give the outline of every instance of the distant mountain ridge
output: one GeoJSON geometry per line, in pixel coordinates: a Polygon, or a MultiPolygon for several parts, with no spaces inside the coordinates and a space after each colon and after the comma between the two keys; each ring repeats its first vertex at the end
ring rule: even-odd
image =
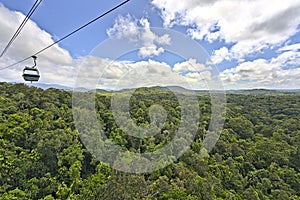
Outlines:
{"type": "Polygon", "coordinates": [[[53,88],[65,90],[73,90],[73,88],[68,86],[64,86],[59,84],[53,84],[37,83],[28,83],[27,85],[27,83],[24,85],[30,86],[37,87],[45,90],[51,88],[53,88]]]}
{"type": "MultiPolygon", "coordinates": [[[[225,92],[229,94],[232,93],[242,93],[244,94],[249,93],[253,94],[268,93],[295,93],[300,92],[300,88],[298,89],[270,89],[261,88],[257,89],[233,89],[225,90],[225,92]]],[[[68,86],[66,86],[58,84],[54,84],[36,83],[29,83],[25,85],[46,89],[53,88],[65,90],[72,90],[75,88],[68,86]]],[[[188,92],[192,91],[181,86],[153,86],[147,88],[155,88],[163,90],[170,90],[178,92],[188,92]]],[[[207,90],[203,89],[205,90],[194,90],[194,92],[201,93],[207,93],[211,90],[207,90]]],[[[95,90],[98,92],[112,92],[112,90],[98,89],[95,90]]],[[[80,91],[89,91],[89,89],[83,88],[77,88],[79,92],[80,91]]],[[[123,89],[119,91],[124,91],[129,89],[123,89]]]]}

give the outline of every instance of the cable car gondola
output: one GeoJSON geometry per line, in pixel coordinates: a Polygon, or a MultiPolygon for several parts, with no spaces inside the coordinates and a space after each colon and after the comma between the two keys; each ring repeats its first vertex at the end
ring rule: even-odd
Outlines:
{"type": "Polygon", "coordinates": [[[23,75],[22,75],[25,81],[29,81],[33,82],[34,81],[38,81],[40,77],[39,71],[36,67],[36,62],[37,56],[32,56],[32,57],[34,61],[34,65],[31,67],[24,66],[26,67],[23,70],[23,75]]]}

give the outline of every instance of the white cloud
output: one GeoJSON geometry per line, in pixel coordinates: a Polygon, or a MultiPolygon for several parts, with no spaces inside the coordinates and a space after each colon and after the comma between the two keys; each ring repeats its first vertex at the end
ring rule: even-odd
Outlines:
{"type": "Polygon", "coordinates": [[[196,59],[189,59],[189,60],[184,62],[178,63],[175,64],[173,70],[175,72],[180,73],[188,71],[193,72],[198,72],[206,69],[210,69],[208,67],[203,65],[204,64],[198,63],[197,63],[196,59]]]}
{"type": "MultiPolygon", "coordinates": [[[[38,27],[36,23],[29,19],[21,33],[6,52],[0,59],[0,69],[20,60],[24,59],[51,44],[54,42],[50,34],[38,27]]],[[[53,47],[38,55],[37,63],[42,74],[41,77],[41,81],[45,83],[55,83],[65,85],[75,83],[71,79],[74,75],[73,60],[68,51],[55,44],[53,47]]],[[[0,36],[0,49],[2,51],[25,17],[22,13],[16,11],[12,11],[0,4],[0,25],[1,29],[0,36]]],[[[31,59],[25,62],[4,70],[0,70],[0,81],[15,82],[23,82],[22,74],[22,70],[25,65],[30,67],[33,63],[31,59]]]]}
{"type": "Polygon", "coordinates": [[[127,17],[119,16],[115,21],[115,23],[112,28],[108,29],[107,32],[108,36],[112,38],[115,37],[119,39],[127,39],[132,42],[141,43],[142,47],[139,50],[139,54],[142,58],[154,56],[158,56],[165,51],[162,45],[169,45],[171,42],[169,35],[165,34],[166,35],[159,36],[152,32],[150,26],[150,22],[145,17],[139,20],[135,19],[129,15],[125,16],[127,17]]]}
{"type": "MultiPolygon", "coordinates": [[[[198,71],[193,68],[193,71],[189,71],[188,73],[180,74],[174,71],[174,66],[186,66],[187,61],[180,63],[176,63],[173,67],[164,62],[161,62],[150,59],[146,61],[131,62],[121,61],[113,61],[91,56],[83,58],[79,65],[81,68],[77,82],[77,87],[94,88],[113,89],[120,90],[118,89],[155,86],[159,85],[162,86],[179,85],[188,88],[207,89],[207,85],[206,82],[211,80],[211,73],[208,71],[198,71]]],[[[202,65],[200,69],[204,69],[202,65]]]]}
{"type": "Polygon", "coordinates": [[[273,63],[277,63],[284,67],[285,66],[289,66],[300,67],[300,52],[294,51],[285,51],[275,58],[273,58],[271,62],[273,63]]]}
{"type": "MultiPolygon", "coordinates": [[[[50,34],[43,30],[39,28],[35,22],[28,20],[28,21],[24,28],[21,32],[19,36],[10,47],[7,52],[8,57],[12,57],[18,59],[26,57],[31,54],[35,53],[45,47],[54,42],[50,34]]],[[[0,40],[1,51],[6,45],[14,33],[25,17],[22,13],[18,12],[11,11],[6,8],[0,4],[0,18],[1,30],[0,34],[1,42],[0,40]]],[[[69,64],[72,60],[72,59],[67,50],[61,48],[57,45],[54,46],[41,55],[48,60],[53,61],[57,61],[54,63],[65,64],[69,64]]]]}
{"type": "Polygon", "coordinates": [[[231,59],[231,55],[227,47],[221,47],[220,49],[216,50],[213,52],[213,57],[212,55],[211,59],[214,64],[218,64],[222,62],[224,60],[229,60],[231,59]]]}
{"type": "MultiPolygon", "coordinates": [[[[68,51],[57,45],[38,55],[37,63],[41,74],[40,83],[52,83],[74,87],[77,80],[77,87],[91,87],[96,86],[109,89],[119,86],[129,87],[140,86],[167,85],[180,85],[184,86],[193,81],[197,80],[196,73],[193,77],[192,74],[185,76],[171,70],[175,67],[163,62],[159,62],[151,59],[147,61],[134,62],[118,61],[114,61],[107,59],[89,56],[73,59],[70,55],[68,51]]],[[[129,16],[125,17],[119,17],[116,24],[108,32],[111,36],[131,38],[141,40],[145,48],[140,50],[141,55],[146,56],[157,55],[164,51],[159,45],[167,45],[171,43],[170,36],[165,34],[159,36],[153,33],[150,28],[150,22],[146,19],[136,20],[129,16]]],[[[54,42],[51,35],[42,29],[34,22],[29,20],[19,36],[4,56],[0,58],[0,68],[4,67],[8,65],[33,54],[43,48],[54,42]]],[[[24,15],[18,12],[11,11],[1,5],[0,8],[0,25],[3,31],[0,32],[0,48],[4,47],[16,29],[24,18],[24,15]]],[[[22,76],[22,70],[24,66],[31,66],[33,63],[31,59],[25,62],[5,70],[0,70],[0,81],[15,82],[24,82],[22,76]]],[[[195,60],[191,59],[182,63],[177,63],[176,66],[183,68],[191,64],[197,68],[204,68],[199,64],[197,64],[195,60]]]]}
{"type": "Polygon", "coordinates": [[[221,76],[224,81],[238,82],[239,81],[250,81],[248,82],[255,81],[260,81],[258,82],[267,81],[272,81],[272,74],[277,71],[279,70],[279,66],[276,64],[272,64],[267,61],[268,60],[262,59],[257,59],[257,60],[250,62],[250,61],[242,63],[235,68],[227,69],[222,72],[221,76]]]}
{"type": "Polygon", "coordinates": [[[153,44],[152,45],[148,45],[141,48],[140,47],[139,54],[140,56],[144,58],[147,57],[154,56],[152,55],[157,56],[159,55],[165,51],[162,47],[157,48],[157,46],[153,44]]]}
{"type": "Polygon", "coordinates": [[[112,28],[108,29],[107,32],[108,36],[111,37],[116,37],[119,39],[123,38],[127,38],[135,40],[138,38],[139,30],[139,28],[137,24],[138,22],[137,20],[133,18],[129,15],[125,16],[127,17],[119,16],[115,21],[115,23],[112,28]]]}
{"type": "Polygon", "coordinates": [[[192,37],[200,40],[204,39],[211,42],[218,40],[222,40],[228,44],[233,44],[228,53],[225,53],[222,48],[216,51],[215,58],[218,63],[225,59],[236,59],[242,62],[247,55],[260,51],[266,48],[271,48],[283,44],[289,38],[297,32],[297,28],[300,23],[300,1],[290,0],[275,0],[271,2],[268,0],[255,0],[251,1],[243,0],[233,0],[229,1],[217,0],[207,1],[209,0],[175,0],[171,1],[167,0],[152,0],[152,4],[160,10],[165,25],[170,27],[176,24],[191,27],[188,32],[192,37]]]}
{"type": "MultiPolygon", "coordinates": [[[[215,63],[219,63],[223,60],[239,59],[240,63],[237,67],[223,71],[220,76],[227,88],[249,88],[258,87],[281,88],[299,88],[300,82],[300,71],[299,67],[300,59],[299,44],[287,45],[278,50],[279,55],[272,59],[258,59],[247,62],[242,61],[246,54],[283,43],[296,32],[295,25],[299,23],[298,15],[293,16],[298,8],[293,1],[282,1],[280,7],[277,0],[268,4],[272,7],[263,11],[259,9],[258,5],[266,5],[267,3],[261,0],[249,1],[247,5],[244,1],[223,1],[223,5],[219,0],[209,1],[203,1],[191,0],[181,1],[177,4],[172,1],[156,0],[152,3],[161,3],[166,9],[163,13],[166,25],[177,23],[195,26],[194,32],[189,32],[196,38],[204,38],[210,41],[222,39],[229,43],[235,43],[232,47],[224,47],[216,50],[212,59],[215,63]],[[238,5],[240,6],[241,12],[234,9],[238,5]],[[285,23],[282,22],[278,16],[283,17],[285,23]],[[249,11],[244,7],[249,4],[249,11]],[[200,10],[205,14],[199,15],[200,10]],[[167,8],[174,8],[175,12],[167,8]],[[204,8],[210,8],[208,12],[204,8]]],[[[73,86],[75,82],[79,67],[86,69],[84,74],[79,74],[89,80],[100,80],[99,84],[104,88],[114,87],[117,83],[135,87],[136,83],[146,86],[161,84],[168,85],[185,85],[190,84],[190,87],[199,88],[205,88],[205,82],[212,80],[211,69],[193,59],[178,63],[171,66],[166,63],[152,60],[137,62],[113,62],[107,59],[96,58],[90,56],[77,59],[73,59],[67,50],[55,45],[38,56],[38,65],[41,72],[41,82],[73,86]]],[[[151,31],[149,21],[145,18],[138,20],[126,15],[126,17],[119,17],[113,27],[106,32],[112,37],[127,38],[133,41],[142,41],[143,47],[138,51],[142,57],[149,57],[161,54],[165,50],[160,46],[171,45],[170,35],[157,35],[151,31]]],[[[0,58],[0,68],[4,67],[19,60],[29,56],[54,42],[51,35],[39,27],[30,19],[20,35],[3,57],[0,58]]],[[[16,29],[24,18],[23,14],[9,10],[0,4],[0,49],[3,49],[16,29]]],[[[0,81],[17,82],[23,82],[22,76],[22,70],[25,65],[29,66],[33,63],[31,59],[25,62],[8,69],[0,71],[0,81]]]]}
{"type": "MultiPolygon", "coordinates": [[[[191,70],[186,69],[187,73],[183,74],[179,74],[178,71],[174,70],[175,66],[188,66],[187,62],[195,62],[193,58],[188,61],[186,61],[179,63],[177,63],[173,66],[168,65],[170,64],[149,59],[148,61],[142,61],[128,64],[130,70],[126,74],[120,81],[123,86],[132,87],[155,86],[159,85],[162,86],[179,85],[187,88],[202,89],[207,89],[207,85],[206,82],[211,80],[211,73],[208,71],[204,71],[200,72],[194,68],[191,70]]],[[[201,69],[204,70],[204,67],[201,65],[201,69]]],[[[194,63],[194,65],[200,65],[200,64],[194,63]]]]}
{"type": "Polygon", "coordinates": [[[284,52],[277,57],[269,60],[263,59],[258,59],[253,61],[249,61],[241,63],[235,68],[227,69],[223,71],[220,75],[221,80],[223,80],[224,84],[227,89],[248,88],[299,88],[300,82],[300,68],[290,68],[289,66],[296,64],[295,61],[297,60],[299,66],[300,60],[300,52],[288,51],[289,52],[284,52]]]}
{"type": "Polygon", "coordinates": [[[283,47],[278,50],[279,52],[286,51],[296,51],[300,49],[300,43],[295,43],[297,44],[287,45],[283,47]]]}
{"type": "Polygon", "coordinates": [[[189,80],[193,82],[205,81],[209,81],[213,80],[211,78],[211,72],[209,71],[205,71],[203,72],[190,72],[185,75],[185,77],[189,78],[189,80]]]}

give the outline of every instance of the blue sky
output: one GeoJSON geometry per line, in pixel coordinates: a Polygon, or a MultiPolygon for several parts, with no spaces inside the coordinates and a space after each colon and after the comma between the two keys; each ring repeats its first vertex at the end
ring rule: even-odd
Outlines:
{"type": "MultiPolygon", "coordinates": [[[[162,27],[178,31],[197,42],[206,50],[219,72],[219,77],[226,89],[271,88],[300,88],[300,32],[300,0],[273,1],[263,0],[248,1],[244,0],[223,1],[219,0],[173,0],[131,0],[130,2],[93,24],[60,43],[55,47],[39,56],[38,60],[43,77],[40,82],[74,86],[78,69],[83,63],[90,63],[86,60],[92,50],[105,40],[118,36],[123,37],[132,37],[139,32],[135,28],[156,27],[162,27]]],[[[94,0],[80,1],[76,0],[52,1],[43,0],[38,8],[14,44],[0,60],[3,67],[30,55],[50,43],[60,38],[121,2],[122,1],[98,1],[94,0]]],[[[22,17],[22,13],[26,14],[33,4],[34,0],[0,0],[1,27],[0,40],[0,46],[2,50],[18,26],[22,17]]],[[[176,66],[189,65],[190,63],[169,54],[165,51],[159,51],[159,37],[148,31],[148,35],[158,37],[143,44],[155,45],[155,50],[139,58],[140,50],[124,58],[131,63],[125,69],[137,66],[141,60],[157,67],[166,63],[171,70],[176,66]]],[[[19,73],[22,69],[23,65],[19,65],[9,69],[0,71],[0,81],[17,82],[23,82],[19,73]]],[[[121,75],[108,78],[105,88],[109,88],[114,81],[124,73],[124,62],[120,62],[115,69],[109,69],[115,76],[119,71],[121,75]]],[[[189,75],[188,79],[193,81],[206,70],[191,71],[185,66],[187,72],[180,74],[189,75]]],[[[24,65],[31,65],[28,60],[24,65]]],[[[200,81],[206,81],[203,77],[200,81]]]]}

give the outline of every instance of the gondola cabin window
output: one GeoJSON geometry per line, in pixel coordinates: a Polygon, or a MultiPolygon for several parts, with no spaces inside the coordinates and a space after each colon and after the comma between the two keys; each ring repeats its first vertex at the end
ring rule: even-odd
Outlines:
{"type": "Polygon", "coordinates": [[[32,56],[32,57],[34,61],[34,65],[30,67],[25,67],[23,70],[23,77],[25,81],[29,81],[33,82],[34,81],[38,81],[40,77],[40,75],[39,71],[36,67],[36,61],[37,57],[36,56],[32,56]]]}

